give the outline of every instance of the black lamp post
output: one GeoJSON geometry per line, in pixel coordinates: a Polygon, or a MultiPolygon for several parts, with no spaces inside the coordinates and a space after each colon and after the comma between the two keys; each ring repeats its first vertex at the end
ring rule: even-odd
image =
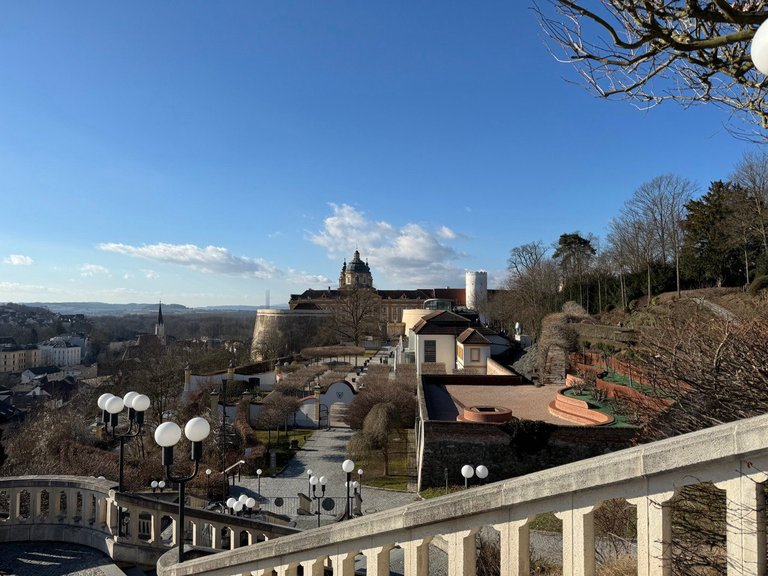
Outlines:
{"type": "Polygon", "coordinates": [[[258,486],[257,491],[260,497],[261,497],[260,480],[263,472],[261,469],[257,469],[256,473],[257,475],[258,486]]]}
{"type": "Polygon", "coordinates": [[[184,434],[192,443],[190,459],[194,462],[194,471],[185,476],[174,476],[171,469],[173,462],[173,446],[177,444],[181,438],[181,428],[174,422],[169,421],[161,424],[156,428],[154,436],[156,443],[162,447],[162,463],[165,468],[166,481],[178,483],[178,495],[179,499],[178,522],[176,529],[176,537],[179,548],[178,562],[183,562],[184,533],[185,483],[197,475],[200,461],[202,457],[202,443],[208,436],[210,432],[210,424],[203,417],[194,417],[185,425],[184,434]]]}
{"type": "Polygon", "coordinates": [[[211,498],[212,494],[211,495],[210,480],[210,476],[212,472],[210,468],[205,470],[206,478],[206,489],[207,501],[210,503],[211,498]]]}
{"type": "MultiPolygon", "coordinates": [[[[144,419],[144,413],[149,407],[151,403],[149,398],[145,395],[132,391],[121,398],[110,393],[102,394],[97,401],[98,407],[102,409],[102,419],[105,431],[111,430],[112,439],[119,439],[120,443],[119,454],[119,467],[118,492],[122,493],[124,489],[124,450],[125,440],[141,435],[144,419]],[[128,407],[128,429],[120,433],[117,432],[119,414],[123,411],[124,407],[128,407]]],[[[123,512],[122,507],[118,507],[118,536],[123,536],[123,512]]]]}
{"type": "Polygon", "coordinates": [[[342,469],[346,474],[346,505],[344,514],[344,518],[347,519],[351,518],[351,509],[350,495],[351,479],[351,475],[355,467],[354,461],[347,459],[342,464],[342,469]]]}
{"type": "Polygon", "coordinates": [[[321,500],[325,495],[327,480],[325,476],[318,477],[314,475],[311,476],[309,481],[311,488],[311,496],[316,502],[317,507],[316,512],[318,529],[320,526],[321,504],[321,500]],[[321,487],[321,492],[319,496],[317,493],[317,489],[318,483],[321,487]]]}
{"type": "Polygon", "coordinates": [[[308,478],[308,491],[307,495],[310,496],[311,494],[311,479],[313,475],[313,471],[311,469],[307,469],[306,474],[307,472],[308,478]]]}

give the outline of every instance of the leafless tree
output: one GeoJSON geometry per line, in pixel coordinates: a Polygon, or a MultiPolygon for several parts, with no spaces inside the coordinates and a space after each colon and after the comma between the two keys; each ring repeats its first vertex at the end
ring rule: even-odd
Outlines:
{"type": "Polygon", "coordinates": [[[574,66],[588,89],[602,97],[627,99],[645,109],[670,100],[686,106],[698,103],[713,102],[728,108],[764,129],[768,128],[768,110],[764,77],[754,69],[749,56],[749,43],[758,27],[765,19],[766,0],[651,0],[640,2],[633,0],[546,0],[533,4],[541,26],[550,41],[550,48],[556,59],[574,66]]]}
{"type": "Polygon", "coordinates": [[[357,347],[365,336],[375,332],[379,335],[380,331],[378,324],[380,302],[373,290],[366,288],[352,288],[345,291],[345,295],[340,299],[339,304],[333,310],[334,327],[337,333],[342,340],[350,341],[357,347]]]}
{"type": "Polygon", "coordinates": [[[768,155],[764,152],[747,152],[737,165],[731,177],[731,181],[745,190],[750,201],[749,205],[753,214],[745,219],[760,237],[764,255],[768,255],[768,155]]]}

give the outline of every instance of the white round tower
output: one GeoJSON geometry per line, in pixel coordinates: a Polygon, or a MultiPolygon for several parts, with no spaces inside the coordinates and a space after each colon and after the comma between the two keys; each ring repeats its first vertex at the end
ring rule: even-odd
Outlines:
{"type": "Polygon", "coordinates": [[[466,271],[466,294],[465,299],[467,308],[471,310],[477,310],[485,305],[487,301],[487,271],[466,271]]]}

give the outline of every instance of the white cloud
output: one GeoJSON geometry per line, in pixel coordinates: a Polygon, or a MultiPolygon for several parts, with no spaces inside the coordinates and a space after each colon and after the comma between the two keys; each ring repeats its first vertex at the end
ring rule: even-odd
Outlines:
{"type": "Polygon", "coordinates": [[[160,278],[160,274],[153,270],[149,269],[143,269],[142,272],[146,278],[151,280],[155,280],[160,278]]]}
{"type": "Polygon", "coordinates": [[[16,254],[11,254],[4,258],[2,263],[17,266],[28,266],[33,264],[33,259],[28,256],[16,254]]]}
{"type": "Polygon", "coordinates": [[[301,272],[295,270],[289,269],[287,276],[287,280],[292,283],[301,286],[327,285],[331,282],[329,278],[323,275],[313,274],[301,271],[301,272]]]}
{"type": "Polygon", "coordinates": [[[437,233],[442,239],[452,240],[457,238],[457,234],[451,229],[446,226],[442,226],[437,233]]]}
{"type": "Polygon", "coordinates": [[[98,274],[109,274],[109,270],[101,265],[89,264],[85,264],[79,267],[80,276],[87,277],[92,277],[98,274]]]}
{"type": "Polygon", "coordinates": [[[139,246],[135,246],[119,243],[101,243],[97,247],[102,250],[167,264],[186,266],[199,271],[245,277],[270,278],[277,273],[276,268],[264,260],[235,256],[226,248],[213,246],[201,247],[191,244],[177,244],[161,243],[139,246]]]}
{"type": "Polygon", "coordinates": [[[312,242],[326,249],[330,257],[337,260],[350,257],[356,247],[375,270],[374,279],[375,284],[384,277],[401,287],[420,288],[463,283],[463,269],[457,265],[463,255],[444,241],[459,237],[455,231],[443,226],[432,232],[418,224],[409,223],[398,228],[386,222],[369,220],[363,213],[348,205],[330,204],[334,214],[325,219],[323,229],[309,237],[312,242]]]}
{"type": "Polygon", "coordinates": [[[10,282],[0,282],[0,293],[5,291],[14,292],[22,292],[26,293],[31,292],[42,292],[59,293],[63,291],[58,288],[54,287],[38,285],[25,284],[10,282]]]}

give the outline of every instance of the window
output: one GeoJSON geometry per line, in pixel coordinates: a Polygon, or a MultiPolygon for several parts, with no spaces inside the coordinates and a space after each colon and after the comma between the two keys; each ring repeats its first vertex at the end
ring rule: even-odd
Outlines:
{"type": "Polygon", "coordinates": [[[471,348],[470,351],[470,358],[471,362],[479,362],[481,355],[480,351],[481,352],[479,348],[471,348]]]}
{"type": "Polygon", "coordinates": [[[434,363],[437,361],[436,356],[436,340],[425,340],[424,345],[424,362],[434,363]]]}

